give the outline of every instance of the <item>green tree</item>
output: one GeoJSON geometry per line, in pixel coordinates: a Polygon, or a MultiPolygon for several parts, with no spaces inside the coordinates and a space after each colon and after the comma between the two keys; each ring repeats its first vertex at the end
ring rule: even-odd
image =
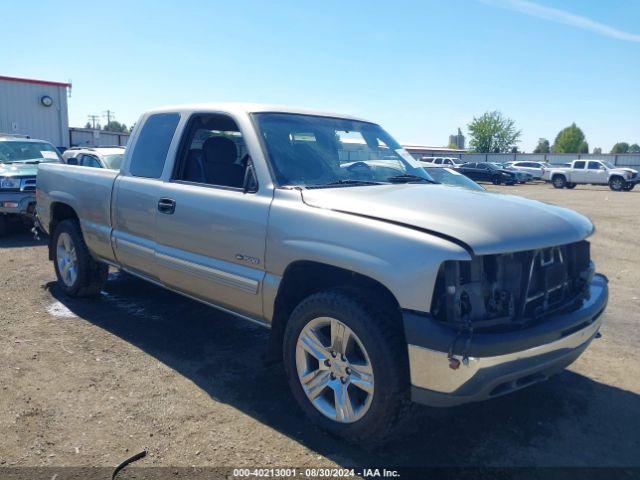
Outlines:
{"type": "Polygon", "coordinates": [[[626,142],[619,142],[615,144],[614,144],[613,148],[612,148],[610,153],[615,154],[628,153],[630,147],[628,143],[626,142]]]}
{"type": "Polygon", "coordinates": [[[498,111],[486,112],[481,116],[473,118],[472,122],[468,124],[468,129],[471,135],[470,146],[473,151],[484,153],[508,153],[519,142],[521,131],[515,129],[515,123],[512,119],[505,117],[498,111]]]}
{"type": "Polygon", "coordinates": [[[639,145],[636,143],[632,144],[629,147],[628,153],[640,153],[640,145],[639,145]]]}
{"type": "Polygon", "coordinates": [[[89,122],[86,123],[84,128],[89,129],[93,128],[92,127],[91,123],[89,122]]]}
{"type": "Polygon", "coordinates": [[[544,138],[540,138],[536,147],[533,151],[533,153],[550,153],[550,141],[544,138]]]}
{"type": "Polygon", "coordinates": [[[599,147],[595,147],[592,152],[594,154],[600,154],[602,153],[602,149],[599,147]]]}
{"type": "Polygon", "coordinates": [[[585,141],[583,141],[578,148],[578,153],[585,153],[583,154],[589,153],[589,147],[587,142],[585,141]]]}
{"type": "Polygon", "coordinates": [[[585,136],[581,129],[574,123],[559,132],[555,139],[552,149],[552,153],[588,153],[588,144],[585,139],[585,136]]]}
{"type": "Polygon", "coordinates": [[[104,126],[104,130],[107,131],[117,132],[124,133],[128,133],[129,131],[126,125],[119,122],[115,120],[111,120],[108,124],[104,126]]]}

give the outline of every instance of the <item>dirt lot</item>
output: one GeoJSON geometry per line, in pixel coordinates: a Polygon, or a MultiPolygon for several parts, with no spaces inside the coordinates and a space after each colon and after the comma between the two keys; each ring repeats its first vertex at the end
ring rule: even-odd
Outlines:
{"type": "Polygon", "coordinates": [[[209,465],[266,467],[273,466],[391,465],[520,466],[640,466],[640,361],[637,354],[640,341],[640,188],[628,193],[613,193],[607,188],[579,187],[574,190],[556,190],[547,185],[487,188],[571,207],[591,217],[598,229],[592,240],[592,255],[599,270],[610,278],[611,298],[602,329],[603,334],[569,370],[544,383],[486,403],[441,410],[418,407],[400,442],[373,450],[348,445],[310,426],[291,399],[280,365],[264,367],[261,356],[268,332],[127,276],[114,273],[101,299],[73,301],[61,295],[54,285],[54,274],[43,242],[37,243],[27,234],[15,234],[0,240],[0,466],[112,466],[146,446],[151,454],[136,465],[180,466],[209,465]]]}

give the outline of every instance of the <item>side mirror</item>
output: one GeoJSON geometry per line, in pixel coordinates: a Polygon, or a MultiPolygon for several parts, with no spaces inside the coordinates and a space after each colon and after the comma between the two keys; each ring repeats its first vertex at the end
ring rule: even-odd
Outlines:
{"type": "Polygon", "coordinates": [[[67,160],[67,164],[70,165],[78,165],[78,161],[77,157],[69,157],[67,160]]]}
{"type": "Polygon", "coordinates": [[[244,193],[254,193],[258,191],[258,182],[253,163],[250,157],[249,157],[246,162],[245,177],[244,175],[243,189],[244,193]]]}

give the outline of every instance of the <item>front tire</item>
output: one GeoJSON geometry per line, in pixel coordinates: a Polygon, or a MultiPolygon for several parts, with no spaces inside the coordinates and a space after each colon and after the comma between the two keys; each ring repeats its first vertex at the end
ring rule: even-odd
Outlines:
{"type": "Polygon", "coordinates": [[[501,178],[500,176],[494,176],[492,179],[492,183],[495,185],[500,185],[502,183],[501,178]]]}
{"type": "Polygon", "coordinates": [[[578,184],[572,183],[566,183],[565,187],[568,189],[574,189],[577,185],[578,184]]]}
{"type": "Polygon", "coordinates": [[[306,415],[319,426],[350,441],[378,442],[388,437],[407,411],[409,403],[409,377],[407,349],[401,324],[393,311],[376,306],[362,295],[351,291],[336,289],[313,294],[301,302],[294,310],[285,329],[283,355],[285,371],[294,397],[306,415]]]}
{"type": "Polygon", "coordinates": [[[108,265],[97,262],[91,257],[83,237],[78,222],[73,220],[64,220],[56,226],[53,238],[54,264],[58,285],[63,292],[72,297],[83,297],[99,295],[106,281],[108,273],[108,265]]]}
{"type": "Polygon", "coordinates": [[[609,182],[610,189],[614,191],[620,191],[624,190],[626,185],[626,181],[623,178],[615,176],[617,177],[612,177],[609,182]]]}
{"type": "Polygon", "coordinates": [[[562,175],[557,175],[553,177],[552,181],[554,188],[561,189],[565,187],[567,183],[566,178],[562,175]]]}

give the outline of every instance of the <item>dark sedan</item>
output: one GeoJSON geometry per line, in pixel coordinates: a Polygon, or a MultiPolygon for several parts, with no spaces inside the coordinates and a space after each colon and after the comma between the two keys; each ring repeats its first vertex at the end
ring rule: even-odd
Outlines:
{"type": "Polygon", "coordinates": [[[480,182],[490,182],[497,185],[501,184],[512,185],[516,184],[518,180],[515,173],[509,170],[499,168],[491,163],[483,162],[476,163],[471,161],[470,163],[466,163],[457,169],[457,171],[474,180],[480,182]]]}

